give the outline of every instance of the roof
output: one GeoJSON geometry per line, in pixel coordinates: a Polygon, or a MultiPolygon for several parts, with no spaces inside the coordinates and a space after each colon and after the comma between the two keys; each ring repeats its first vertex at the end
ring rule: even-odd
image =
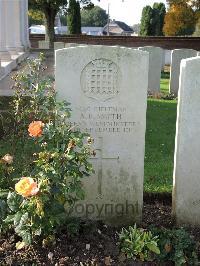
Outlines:
{"type": "MultiPolygon", "coordinates": [[[[126,34],[130,35],[134,33],[133,29],[126,24],[126,23],[119,21],[111,20],[109,23],[109,34],[112,35],[128,35],[126,34]]],[[[107,23],[104,27],[103,32],[105,34],[107,33],[108,29],[108,25],[107,23]]]]}
{"type": "Polygon", "coordinates": [[[133,29],[125,23],[120,21],[113,21],[124,31],[129,32],[133,32],[133,29]]]}

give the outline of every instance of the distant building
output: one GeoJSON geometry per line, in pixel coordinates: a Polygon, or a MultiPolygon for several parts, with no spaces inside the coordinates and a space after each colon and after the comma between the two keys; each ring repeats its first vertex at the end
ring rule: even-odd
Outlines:
{"type": "MultiPolygon", "coordinates": [[[[88,35],[99,36],[103,35],[103,27],[82,27],[81,30],[82,30],[82,34],[88,35]]],[[[45,34],[46,30],[45,31],[45,26],[41,25],[34,25],[30,27],[29,30],[31,34],[45,34]]],[[[67,26],[61,26],[59,27],[54,27],[55,31],[55,34],[59,34],[63,35],[68,34],[68,30],[67,26]]]]}
{"type": "Polygon", "coordinates": [[[31,25],[33,26],[29,27],[29,32],[32,34],[45,34],[45,26],[41,25],[31,25]]]}
{"type": "Polygon", "coordinates": [[[97,36],[99,36],[103,35],[103,27],[82,27],[81,30],[82,30],[82,34],[97,36]]]}
{"type": "Polygon", "coordinates": [[[109,31],[109,35],[122,35],[129,36],[134,34],[134,32],[132,28],[125,23],[124,22],[112,20],[111,22],[110,20],[109,26],[108,25],[108,24],[105,25],[103,29],[103,34],[106,35],[107,35],[108,31],[108,27],[109,27],[109,31]]]}

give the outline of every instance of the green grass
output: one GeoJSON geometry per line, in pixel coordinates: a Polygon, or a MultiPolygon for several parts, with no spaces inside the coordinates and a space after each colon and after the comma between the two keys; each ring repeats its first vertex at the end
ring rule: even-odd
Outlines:
{"type": "MultiPolygon", "coordinates": [[[[172,101],[152,99],[148,99],[147,118],[146,134],[145,151],[145,169],[144,190],[147,192],[171,192],[172,188],[173,158],[174,154],[175,127],[176,119],[176,100],[172,101]]],[[[167,73],[162,73],[161,86],[161,91],[166,94],[168,94],[168,87],[169,81],[167,73]]],[[[11,146],[11,143],[7,143],[0,141],[0,155],[7,153],[9,153],[12,148],[16,149],[16,142],[14,147],[11,146]]],[[[0,97],[0,110],[8,104],[10,99],[7,99],[0,97]]],[[[22,154],[25,156],[25,154],[21,151],[17,151],[16,157],[18,153],[23,161],[22,154]]]]}
{"type": "Polygon", "coordinates": [[[145,173],[144,190],[148,192],[171,192],[172,188],[173,159],[174,153],[175,130],[176,118],[176,108],[177,104],[176,101],[157,100],[153,99],[148,99],[147,119],[146,134],[145,151],[145,173]]]}
{"type": "Polygon", "coordinates": [[[170,74],[167,72],[162,72],[161,77],[160,88],[162,93],[166,95],[169,94],[169,78],[170,74]]]}

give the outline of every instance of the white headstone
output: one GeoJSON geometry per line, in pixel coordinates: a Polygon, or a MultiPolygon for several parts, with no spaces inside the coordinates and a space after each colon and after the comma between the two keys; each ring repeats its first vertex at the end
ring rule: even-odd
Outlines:
{"type": "Polygon", "coordinates": [[[198,51],[197,56],[200,56],[200,52],[199,53],[198,51]]]}
{"type": "Polygon", "coordinates": [[[65,47],[65,43],[63,42],[54,42],[54,50],[63,49],[65,47]]]}
{"type": "Polygon", "coordinates": [[[148,91],[153,92],[159,92],[160,90],[160,85],[161,73],[163,58],[163,49],[159,47],[147,46],[143,47],[139,47],[138,49],[143,51],[147,51],[149,54],[149,74],[148,81],[148,91]]]}
{"type": "Polygon", "coordinates": [[[65,48],[67,48],[79,46],[81,45],[82,46],[81,44],[75,43],[65,43],[65,48]]]}
{"type": "Polygon", "coordinates": [[[39,49],[49,49],[50,48],[50,44],[49,41],[46,41],[42,40],[44,41],[39,41],[38,44],[39,49]]]}
{"type": "Polygon", "coordinates": [[[101,46],[82,46],[60,50],[56,50],[56,88],[61,99],[65,99],[71,103],[73,124],[77,125],[82,130],[89,133],[95,140],[94,147],[98,154],[90,160],[94,166],[95,174],[85,180],[86,196],[86,200],[76,205],[75,214],[92,219],[98,219],[114,223],[120,223],[124,224],[141,220],[142,207],[143,203],[143,178],[146,117],[147,86],[148,84],[148,53],[128,48],[101,46]]]}
{"type": "Polygon", "coordinates": [[[5,71],[3,67],[1,65],[1,58],[0,60],[0,80],[1,80],[3,76],[4,78],[5,72],[5,71]]]}
{"type": "Polygon", "coordinates": [[[181,63],[180,84],[178,102],[178,113],[177,122],[174,167],[174,177],[173,200],[173,211],[179,225],[180,224],[200,225],[200,77],[199,73],[200,69],[200,57],[196,57],[190,59],[182,60],[181,63]]]}
{"type": "Polygon", "coordinates": [[[194,57],[197,55],[197,51],[196,51],[192,49],[176,49],[172,51],[171,58],[171,66],[170,77],[170,81],[169,92],[175,95],[176,97],[178,94],[179,82],[180,66],[181,60],[184,59],[194,57]]]}
{"type": "Polygon", "coordinates": [[[165,50],[164,55],[165,53],[165,65],[171,65],[171,56],[172,50],[165,50]]]}
{"type": "Polygon", "coordinates": [[[162,65],[161,70],[164,71],[165,67],[165,50],[163,50],[162,59],[162,65]]]}

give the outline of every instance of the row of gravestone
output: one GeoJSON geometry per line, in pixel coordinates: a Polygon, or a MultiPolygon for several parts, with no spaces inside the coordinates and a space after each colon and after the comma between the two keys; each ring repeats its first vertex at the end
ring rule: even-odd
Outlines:
{"type": "MultiPolygon", "coordinates": [[[[164,60],[165,50],[159,47],[150,46],[146,46],[144,47],[139,47],[138,49],[143,51],[147,51],[149,54],[149,63],[148,86],[148,91],[152,93],[159,93],[160,91],[160,85],[161,71],[164,67],[164,60]]],[[[176,97],[178,94],[179,82],[180,66],[181,60],[184,59],[193,57],[198,56],[200,52],[197,51],[192,49],[176,49],[172,51],[171,52],[171,61],[170,76],[170,80],[169,93],[174,94],[176,97]]],[[[80,44],[72,43],[55,42],[54,45],[55,50],[65,48],[76,46],[80,44]]]]}
{"type": "MultiPolygon", "coordinates": [[[[148,91],[151,93],[159,93],[160,91],[160,86],[161,70],[163,70],[164,66],[164,62],[165,50],[159,47],[151,46],[146,46],[142,47],[139,47],[138,49],[149,53],[149,62],[148,85],[148,91]]],[[[193,57],[198,56],[199,52],[195,50],[191,49],[176,49],[171,52],[171,61],[170,76],[170,80],[169,93],[174,95],[175,96],[179,95],[178,94],[179,82],[180,66],[181,60],[184,59],[193,57]]],[[[54,48],[55,50],[65,48],[77,46],[81,44],[73,43],[55,42],[54,44],[54,48]]],[[[45,41],[39,41],[39,48],[49,48],[49,43],[45,41]]]]}
{"type": "MultiPolygon", "coordinates": [[[[146,47],[141,47],[137,49],[149,52],[149,76],[148,91],[151,92],[156,93],[160,92],[160,87],[161,69],[163,69],[163,57],[165,53],[165,52],[162,48],[150,46],[144,46],[146,47]]],[[[178,96],[179,82],[180,68],[181,60],[188,58],[194,57],[199,55],[199,52],[195,50],[191,49],[176,49],[171,51],[171,58],[170,79],[169,93],[175,95],[173,96],[178,96]]]]}
{"type": "MultiPolygon", "coordinates": [[[[56,51],[56,88],[60,99],[65,99],[71,103],[72,113],[70,120],[71,125],[88,133],[94,138],[94,147],[97,156],[90,158],[96,173],[85,179],[84,184],[86,192],[86,199],[77,203],[74,208],[74,215],[89,219],[99,219],[112,224],[128,224],[141,221],[142,215],[145,136],[149,62],[149,54],[144,51],[121,47],[97,46],[90,45],[62,49],[56,51]]],[[[176,141],[174,175],[173,209],[178,223],[200,224],[200,144],[199,138],[200,134],[200,56],[182,61],[181,68],[176,141]]]]}

